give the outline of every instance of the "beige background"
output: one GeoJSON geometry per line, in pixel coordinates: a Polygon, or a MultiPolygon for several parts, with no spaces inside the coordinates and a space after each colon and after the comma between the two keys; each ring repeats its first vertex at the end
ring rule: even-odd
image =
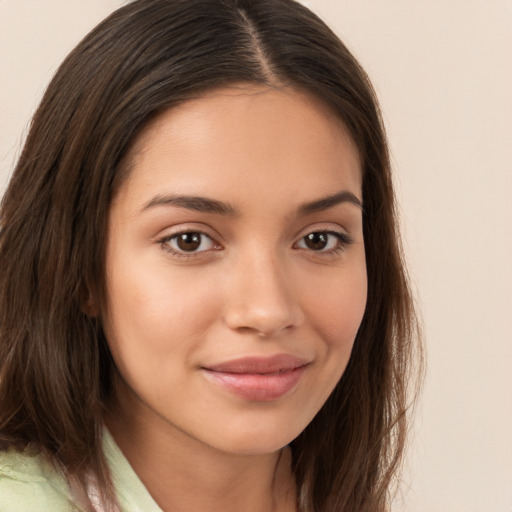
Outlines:
{"type": "MultiPolygon", "coordinates": [[[[414,283],[423,312],[428,354],[428,372],[409,460],[403,501],[398,500],[394,510],[406,512],[512,512],[512,63],[512,0],[312,0],[304,2],[320,14],[341,36],[370,73],[381,100],[389,133],[403,212],[406,243],[414,283]]],[[[30,117],[50,77],[64,56],[95,23],[121,4],[121,0],[0,0],[0,194],[4,188],[30,117]]]]}

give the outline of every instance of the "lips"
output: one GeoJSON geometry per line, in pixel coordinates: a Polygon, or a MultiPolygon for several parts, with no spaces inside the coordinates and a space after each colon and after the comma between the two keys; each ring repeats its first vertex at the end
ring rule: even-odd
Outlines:
{"type": "Polygon", "coordinates": [[[241,398],[251,401],[269,401],[276,400],[290,393],[298,384],[309,362],[303,359],[287,354],[279,354],[271,357],[246,357],[220,363],[202,368],[206,377],[231,393],[241,398]]]}

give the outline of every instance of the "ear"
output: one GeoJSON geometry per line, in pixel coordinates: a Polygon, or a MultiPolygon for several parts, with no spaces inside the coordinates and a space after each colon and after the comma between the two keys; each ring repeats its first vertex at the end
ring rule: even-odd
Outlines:
{"type": "Polygon", "coordinates": [[[96,300],[90,295],[82,304],[81,310],[87,315],[92,318],[98,317],[99,315],[99,308],[96,300]]]}
{"type": "Polygon", "coordinates": [[[100,313],[99,301],[97,299],[97,294],[93,292],[93,287],[87,285],[83,286],[80,300],[80,310],[88,316],[92,318],[98,317],[100,313]]]}

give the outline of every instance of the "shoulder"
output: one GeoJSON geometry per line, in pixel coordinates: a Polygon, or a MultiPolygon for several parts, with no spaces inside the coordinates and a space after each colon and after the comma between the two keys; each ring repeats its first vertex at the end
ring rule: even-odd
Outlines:
{"type": "Polygon", "coordinates": [[[66,479],[41,457],[37,455],[12,451],[2,452],[0,454],[0,512],[25,512],[29,511],[54,512],[79,512],[81,509],[73,503],[66,479]]]}

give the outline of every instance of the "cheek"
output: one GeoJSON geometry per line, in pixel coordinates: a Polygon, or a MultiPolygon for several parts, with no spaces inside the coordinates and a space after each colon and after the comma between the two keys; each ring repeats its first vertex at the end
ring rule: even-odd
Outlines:
{"type": "Polygon", "coordinates": [[[334,272],[329,278],[316,282],[322,287],[317,287],[321,292],[313,293],[311,289],[304,293],[304,306],[308,320],[308,327],[312,332],[312,337],[315,341],[316,355],[316,370],[312,374],[313,380],[309,386],[308,398],[302,403],[306,410],[312,411],[309,421],[325,403],[342,376],[350,358],[354,342],[365,311],[367,295],[367,282],[365,266],[357,266],[349,271],[334,272]]]}
{"type": "Polygon", "coordinates": [[[136,361],[155,359],[154,364],[163,364],[165,355],[178,352],[185,353],[203,336],[205,331],[217,315],[218,300],[215,295],[215,288],[195,273],[177,272],[163,265],[156,271],[153,265],[132,265],[121,261],[109,275],[108,303],[109,317],[106,323],[106,334],[115,359],[121,358],[136,361]]]}
{"type": "Polygon", "coordinates": [[[364,266],[359,267],[337,279],[332,279],[324,283],[321,288],[321,292],[314,295],[309,294],[307,305],[310,321],[321,337],[328,349],[351,349],[365,311],[367,296],[367,285],[366,270],[364,266]]]}

